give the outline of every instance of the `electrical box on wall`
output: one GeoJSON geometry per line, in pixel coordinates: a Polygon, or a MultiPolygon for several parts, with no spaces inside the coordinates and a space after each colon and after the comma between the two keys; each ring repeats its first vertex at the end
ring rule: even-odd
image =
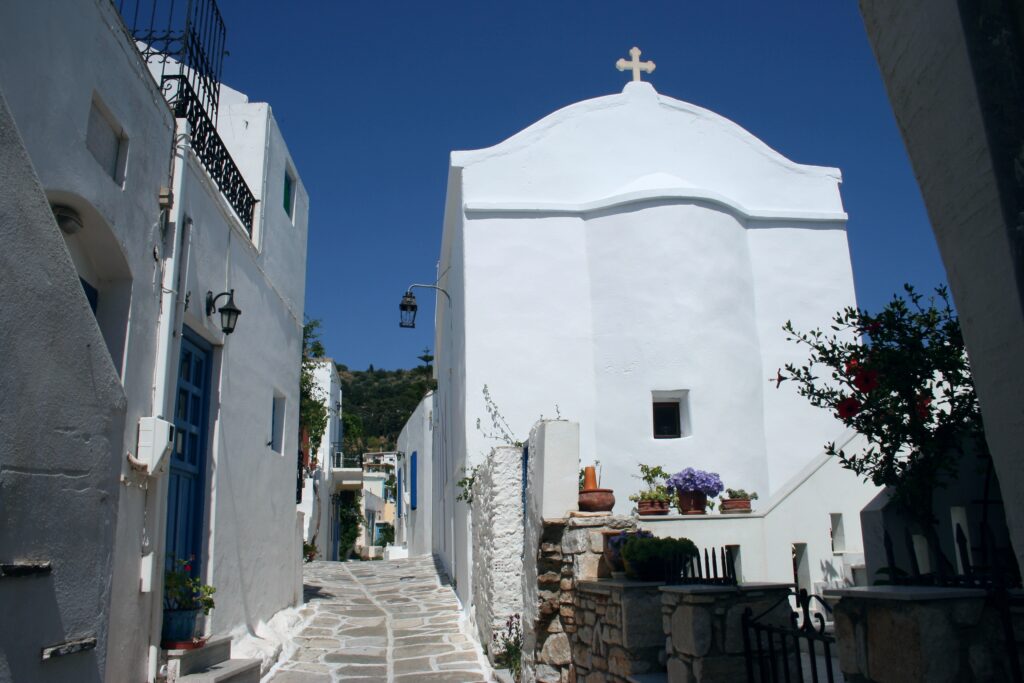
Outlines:
{"type": "Polygon", "coordinates": [[[146,465],[151,476],[159,475],[166,468],[166,459],[174,444],[174,425],[170,422],[157,417],[142,417],[139,421],[139,434],[137,454],[137,460],[146,465]]]}

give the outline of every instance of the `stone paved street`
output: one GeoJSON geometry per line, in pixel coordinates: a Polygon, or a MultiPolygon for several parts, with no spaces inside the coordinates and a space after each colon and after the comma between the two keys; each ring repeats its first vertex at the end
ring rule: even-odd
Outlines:
{"type": "Polygon", "coordinates": [[[460,626],[458,603],[450,587],[440,582],[432,559],[428,557],[393,561],[353,562],[345,563],[317,562],[306,565],[305,580],[306,589],[305,624],[295,639],[296,650],[270,674],[268,683],[332,683],[336,681],[376,681],[392,683],[468,683],[488,681],[486,658],[474,640],[470,639],[460,626]]]}

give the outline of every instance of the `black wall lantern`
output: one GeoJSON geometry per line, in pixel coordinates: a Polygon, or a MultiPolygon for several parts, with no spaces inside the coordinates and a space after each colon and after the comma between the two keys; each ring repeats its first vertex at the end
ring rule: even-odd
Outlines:
{"type": "Polygon", "coordinates": [[[400,327],[405,328],[414,328],[418,306],[414,295],[411,290],[407,290],[403,296],[400,303],[400,327]]]}
{"type": "Polygon", "coordinates": [[[212,291],[208,291],[206,301],[206,313],[208,317],[216,311],[220,312],[221,320],[221,327],[224,334],[229,335],[234,331],[240,311],[234,302],[233,295],[234,289],[214,296],[212,291]],[[216,302],[220,297],[228,297],[227,302],[217,310],[216,302]]]}
{"type": "Polygon", "coordinates": [[[450,307],[451,299],[447,291],[442,288],[435,285],[417,284],[413,284],[408,287],[401,300],[400,305],[400,328],[415,328],[415,320],[418,307],[415,296],[412,291],[415,288],[423,288],[432,289],[445,295],[450,307]]]}

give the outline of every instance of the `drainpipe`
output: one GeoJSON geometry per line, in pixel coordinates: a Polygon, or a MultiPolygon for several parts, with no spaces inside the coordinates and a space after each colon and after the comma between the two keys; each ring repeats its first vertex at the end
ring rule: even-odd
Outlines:
{"type": "MultiPolygon", "coordinates": [[[[174,382],[184,309],[188,257],[192,220],[184,215],[183,182],[191,134],[188,122],[178,119],[176,123],[171,179],[174,203],[168,214],[168,228],[165,237],[166,248],[162,278],[161,304],[158,324],[157,349],[153,385],[152,404],[157,415],[173,422],[174,402],[174,382]]],[[[150,478],[146,507],[146,520],[143,531],[142,548],[143,555],[141,585],[149,588],[150,620],[148,631],[148,650],[147,681],[154,682],[158,673],[162,625],[166,513],[167,509],[168,477],[150,478]]]]}

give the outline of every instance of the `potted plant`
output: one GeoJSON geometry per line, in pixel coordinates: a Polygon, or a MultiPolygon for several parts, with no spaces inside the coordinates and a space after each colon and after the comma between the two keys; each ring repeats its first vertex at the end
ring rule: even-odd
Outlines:
{"type": "Polygon", "coordinates": [[[623,545],[631,538],[653,538],[653,532],[641,530],[635,531],[624,531],[610,530],[602,532],[604,539],[603,557],[611,572],[612,578],[622,578],[626,575],[621,553],[623,545]]]}
{"type": "Polygon", "coordinates": [[[669,581],[680,576],[684,565],[698,554],[697,547],[687,538],[657,538],[636,536],[626,540],[622,548],[622,556],[627,576],[634,579],[645,581],[669,581]]]}
{"type": "Polygon", "coordinates": [[[686,468],[668,478],[666,484],[668,490],[676,494],[676,504],[680,514],[689,515],[704,514],[709,505],[709,498],[713,498],[722,492],[724,487],[718,474],[692,468],[686,468]]]}
{"type": "Polygon", "coordinates": [[[609,512],[614,507],[615,501],[613,490],[609,489],[598,488],[596,467],[592,465],[584,468],[581,488],[578,497],[578,506],[581,511],[590,512],[609,512]]]}
{"type": "Polygon", "coordinates": [[[742,489],[737,489],[725,488],[726,497],[721,498],[720,510],[722,514],[747,513],[751,512],[751,501],[758,499],[758,495],[755,491],[749,493],[742,489]]]}
{"type": "Polygon", "coordinates": [[[201,646],[202,642],[195,638],[196,622],[200,612],[207,616],[215,606],[213,596],[216,588],[205,584],[197,577],[193,576],[193,557],[188,560],[176,560],[173,569],[166,572],[165,576],[162,639],[164,647],[170,649],[187,649],[201,646]]]}
{"type": "Polygon", "coordinates": [[[637,477],[643,481],[646,488],[638,493],[630,496],[629,500],[637,503],[637,510],[639,515],[667,515],[669,508],[670,495],[664,482],[670,475],[660,466],[653,466],[640,464],[641,475],[637,477]]]}

